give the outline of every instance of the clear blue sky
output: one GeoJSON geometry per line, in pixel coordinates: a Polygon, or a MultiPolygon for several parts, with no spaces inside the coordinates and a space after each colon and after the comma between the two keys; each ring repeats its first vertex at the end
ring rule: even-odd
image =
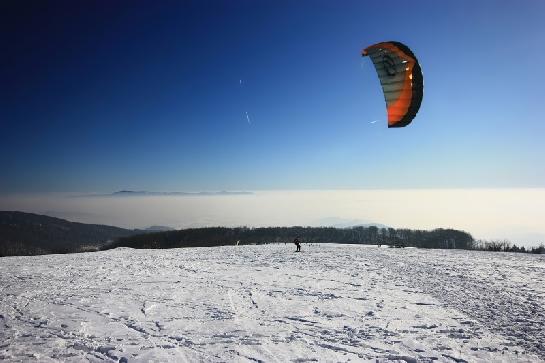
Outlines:
{"type": "Polygon", "coordinates": [[[288,189],[491,187],[545,187],[543,110],[545,99],[545,2],[538,0],[515,1],[399,1],[385,2],[349,1],[247,1],[137,1],[105,2],[83,1],[3,1],[0,7],[0,77],[2,85],[0,89],[0,192],[80,191],[91,192],[125,189],[168,191],[288,189]],[[410,46],[422,64],[425,88],[421,110],[411,125],[401,129],[387,129],[385,105],[378,78],[370,60],[359,56],[362,48],[385,39],[400,41],[410,46]]]}

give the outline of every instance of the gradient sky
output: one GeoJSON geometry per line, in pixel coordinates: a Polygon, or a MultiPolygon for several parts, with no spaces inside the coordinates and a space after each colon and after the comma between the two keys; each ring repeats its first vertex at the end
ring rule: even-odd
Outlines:
{"type": "Polygon", "coordinates": [[[0,5],[0,83],[0,138],[0,193],[60,191],[97,192],[127,189],[170,191],[373,188],[452,188],[545,187],[543,110],[545,77],[545,2],[540,0],[512,1],[393,1],[384,3],[361,1],[236,1],[3,1],[0,5]],[[422,107],[412,124],[403,129],[387,129],[385,105],[378,78],[370,60],[360,58],[361,48],[387,39],[405,42],[419,58],[424,74],[425,89],[422,107]]]}

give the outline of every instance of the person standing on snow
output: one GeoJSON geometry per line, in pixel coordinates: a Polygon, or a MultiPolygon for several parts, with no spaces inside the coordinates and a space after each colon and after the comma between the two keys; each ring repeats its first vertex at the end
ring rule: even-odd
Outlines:
{"type": "Polygon", "coordinates": [[[296,252],[300,252],[301,251],[301,247],[299,238],[295,238],[293,242],[297,247],[296,252]]]}

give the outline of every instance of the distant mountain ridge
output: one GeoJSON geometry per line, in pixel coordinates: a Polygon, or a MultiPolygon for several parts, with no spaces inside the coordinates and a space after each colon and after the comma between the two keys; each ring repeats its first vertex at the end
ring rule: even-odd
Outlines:
{"type": "Polygon", "coordinates": [[[75,197],[127,197],[150,196],[219,196],[242,195],[253,195],[253,192],[243,191],[212,191],[190,192],[181,192],[177,191],[169,192],[143,191],[124,190],[120,190],[112,193],[100,194],[88,194],[78,195],[75,197]]]}
{"type": "Polygon", "coordinates": [[[56,253],[78,252],[89,249],[97,249],[118,238],[144,233],[144,230],[131,230],[112,226],[71,222],[58,218],[35,214],[15,211],[0,211],[0,256],[29,255],[56,253]]]}
{"type": "Polygon", "coordinates": [[[166,226],[151,226],[149,227],[144,229],[143,231],[148,232],[160,232],[171,231],[175,230],[174,228],[166,226]]]}
{"type": "Polygon", "coordinates": [[[327,217],[325,218],[321,218],[316,220],[313,224],[319,226],[339,228],[344,228],[365,227],[365,228],[373,226],[380,228],[390,228],[390,226],[385,225],[381,223],[377,223],[358,219],[348,219],[336,217],[327,217]]]}

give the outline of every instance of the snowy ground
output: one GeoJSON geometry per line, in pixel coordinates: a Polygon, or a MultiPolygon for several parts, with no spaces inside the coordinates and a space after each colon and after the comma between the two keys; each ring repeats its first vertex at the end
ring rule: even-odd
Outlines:
{"type": "Polygon", "coordinates": [[[0,258],[0,360],[15,361],[184,361],[296,362],[319,361],[447,361],[544,361],[545,354],[545,256],[442,250],[396,249],[342,245],[303,245],[303,253],[293,253],[294,245],[279,245],[160,250],[120,249],[98,253],[0,258]]]}

